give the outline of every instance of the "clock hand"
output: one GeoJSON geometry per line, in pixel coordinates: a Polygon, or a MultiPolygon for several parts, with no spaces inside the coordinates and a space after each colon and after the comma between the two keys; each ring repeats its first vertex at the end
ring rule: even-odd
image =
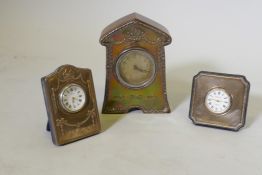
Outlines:
{"type": "Polygon", "coordinates": [[[213,99],[213,98],[209,100],[212,100],[218,102],[228,102],[226,101],[221,100],[213,99]]]}
{"type": "Polygon", "coordinates": [[[72,97],[72,101],[74,104],[76,99],[77,101],[77,97],[72,97]]]}
{"type": "Polygon", "coordinates": [[[150,71],[149,70],[145,70],[140,68],[136,65],[133,66],[134,69],[139,71],[142,72],[146,73],[150,71]]]}
{"type": "Polygon", "coordinates": [[[217,102],[221,102],[221,100],[214,99],[210,99],[217,102]]]}

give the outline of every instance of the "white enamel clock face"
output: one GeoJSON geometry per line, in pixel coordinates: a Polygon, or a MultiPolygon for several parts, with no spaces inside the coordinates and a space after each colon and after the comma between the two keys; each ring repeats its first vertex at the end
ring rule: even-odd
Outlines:
{"type": "Polygon", "coordinates": [[[72,113],[80,111],[84,106],[86,102],[86,96],[85,92],[82,87],[76,84],[70,84],[63,89],[60,94],[60,102],[63,108],[67,111],[72,113]]]}
{"type": "Polygon", "coordinates": [[[126,52],[120,56],[117,62],[116,66],[116,70],[117,76],[121,83],[126,85],[129,87],[140,87],[148,85],[154,79],[155,71],[155,64],[154,60],[150,54],[142,50],[137,49],[133,49],[126,52]]]}
{"type": "Polygon", "coordinates": [[[222,114],[228,111],[231,106],[231,100],[230,96],[224,89],[220,88],[216,88],[211,90],[207,93],[205,100],[205,105],[210,112],[218,114],[222,114]]]}

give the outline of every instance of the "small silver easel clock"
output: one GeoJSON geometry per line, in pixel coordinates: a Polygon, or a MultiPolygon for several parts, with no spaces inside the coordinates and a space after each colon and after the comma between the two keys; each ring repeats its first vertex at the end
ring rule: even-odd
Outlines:
{"type": "Polygon", "coordinates": [[[197,74],[193,79],[193,80],[190,109],[189,116],[194,124],[220,128],[237,131],[245,125],[245,121],[248,102],[248,98],[250,85],[244,76],[238,75],[226,74],[210,72],[206,72],[202,71],[197,74]]]}
{"type": "Polygon", "coordinates": [[[62,65],[50,74],[42,78],[41,80],[45,102],[48,116],[47,130],[51,132],[53,143],[57,145],[62,145],[70,143],[99,133],[101,130],[99,115],[97,107],[96,98],[93,81],[92,74],[90,69],[82,68],[78,68],[74,66],[70,65],[62,65]]]}

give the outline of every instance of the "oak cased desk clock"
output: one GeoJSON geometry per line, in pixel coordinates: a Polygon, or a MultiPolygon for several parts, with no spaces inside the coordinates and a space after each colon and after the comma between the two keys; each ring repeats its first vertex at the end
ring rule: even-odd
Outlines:
{"type": "Polygon", "coordinates": [[[193,79],[193,80],[190,109],[189,116],[194,124],[220,128],[237,131],[245,125],[246,113],[247,109],[249,92],[250,84],[244,76],[238,75],[224,74],[220,73],[206,72],[202,71],[197,74],[193,79]]]}
{"type": "Polygon", "coordinates": [[[105,28],[102,32],[100,39],[100,43],[106,47],[106,84],[104,102],[102,112],[105,113],[126,113],[135,109],[139,109],[146,113],[161,113],[170,112],[170,110],[167,99],[165,73],[165,59],[164,46],[171,43],[171,38],[166,28],[151,20],[136,13],[132,13],[116,21],[105,28]]]}
{"type": "Polygon", "coordinates": [[[63,65],[57,69],[49,75],[42,78],[41,80],[44,96],[47,111],[48,115],[48,121],[47,130],[51,131],[52,139],[54,144],[59,145],[63,145],[95,134],[99,133],[101,129],[94,88],[91,70],[87,69],[79,68],[69,65],[63,65]]]}

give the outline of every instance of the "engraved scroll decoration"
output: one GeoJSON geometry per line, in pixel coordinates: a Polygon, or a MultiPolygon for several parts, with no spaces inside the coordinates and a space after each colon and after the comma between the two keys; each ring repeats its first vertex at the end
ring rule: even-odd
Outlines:
{"type": "Polygon", "coordinates": [[[63,66],[59,68],[58,68],[54,74],[55,75],[57,75],[57,86],[58,87],[50,89],[52,90],[51,98],[52,96],[52,101],[54,108],[54,112],[55,114],[58,113],[58,109],[56,99],[56,92],[58,92],[61,86],[61,84],[63,84],[67,81],[73,80],[77,80],[80,79],[83,83],[87,84],[86,83],[83,78],[81,72],[75,68],[76,67],[69,65],[65,65],[67,66],[63,66]]]}
{"type": "Polygon", "coordinates": [[[128,25],[128,26],[124,28],[119,30],[120,32],[120,34],[115,35],[117,36],[112,36],[112,38],[110,38],[110,43],[115,44],[121,44],[125,42],[127,42],[131,43],[136,42],[142,40],[150,44],[155,45],[160,43],[161,45],[162,41],[161,37],[157,36],[157,37],[148,36],[145,30],[143,27],[136,25],[128,25]]]}
{"type": "MultiPolygon", "coordinates": [[[[68,138],[76,137],[80,136],[85,133],[92,131],[96,125],[96,113],[95,108],[93,108],[87,112],[83,120],[77,123],[71,123],[66,120],[66,117],[62,117],[58,119],[56,119],[56,125],[60,130],[62,136],[66,136],[68,138]],[[85,123],[89,121],[91,119],[92,121],[92,125],[86,127],[82,127],[85,123]],[[65,126],[68,127],[73,127],[74,129],[65,132],[65,126]]],[[[55,107],[55,111],[53,112],[58,112],[57,104],[55,99],[54,92],[60,91],[59,90],[61,85],[65,82],[72,80],[78,80],[80,79],[83,83],[87,85],[90,94],[92,94],[91,89],[91,82],[90,80],[84,81],[84,79],[80,71],[74,67],[72,66],[68,66],[60,68],[59,68],[56,73],[58,74],[57,88],[52,88],[52,100],[55,107]]],[[[94,103],[95,105],[95,100],[93,96],[91,95],[90,96],[93,105],[94,103]]]]}

